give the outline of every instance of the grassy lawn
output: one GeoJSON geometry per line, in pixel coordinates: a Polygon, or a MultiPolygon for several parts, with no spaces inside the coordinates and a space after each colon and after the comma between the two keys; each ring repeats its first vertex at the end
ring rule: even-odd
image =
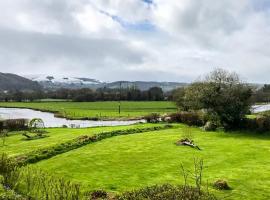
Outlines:
{"type": "Polygon", "coordinates": [[[204,184],[213,182],[218,179],[224,179],[228,181],[233,190],[225,192],[215,191],[216,195],[230,199],[269,199],[270,183],[270,161],[269,157],[270,149],[270,136],[245,133],[204,132],[197,128],[191,128],[181,125],[181,128],[138,134],[113,137],[54,157],[40,162],[35,165],[51,172],[78,182],[82,183],[87,190],[98,189],[102,188],[109,191],[118,192],[155,184],[167,183],[179,184],[183,183],[180,168],[181,162],[188,169],[193,168],[193,158],[203,158],[205,167],[204,170],[204,184]],[[195,150],[189,147],[177,146],[174,144],[185,132],[192,132],[195,143],[201,147],[202,151],[195,150]]]}
{"type": "Polygon", "coordinates": [[[50,137],[41,138],[43,139],[29,140],[25,140],[24,141],[25,137],[21,135],[21,132],[13,132],[8,138],[7,136],[5,144],[3,147],[2,140],[0,140],[0,153],[4,152],[12,156],[18,154],[26,153],[37,149],[55,145],[56,144],[64,142],[68,140],[70,140],[82,135],[91,135],[102,132],[107,131],[117,130],[124,129],[141,128],[145,127],[159,126],[156,124],[138,124],[136,125],[123,126],[111,127],[102,127],[90,128],[80,129],[58,128],[49,128],[45,130],[49,131],[47,135],[50,137]]]}
{"type": "Polygon", "coordinates": [[[142,102],[136,101],[138,102],[121,102],[121,113],[119,116],[118,109],[118,102],[28,102],[0,102],[0,107],[10,107],[29,108],[41,110],[46,111],[56,112],[62,116],[74,119],[85,118],[85,117],[92,118],[94,117],[106,119],[107,118],[128,118],[141,117],[147,114],[155,112],[160,113],[176,112],[176,106],[171,102],[166,101],[150,102],[142,102]]]}

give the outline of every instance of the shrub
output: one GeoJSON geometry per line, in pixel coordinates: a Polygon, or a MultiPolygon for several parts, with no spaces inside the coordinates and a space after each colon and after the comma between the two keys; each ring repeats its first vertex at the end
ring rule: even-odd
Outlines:
{"type": "Polygon", "coordinates": [[[156,123],[160,121],[160,114],[156,113],[152,113],[152,114],[147,115],[143,118],[149,123],[156,123]]]}
{"type": "Polygon", "coordinates": [[[3,178],[2,179],[2,183],[6,188],[13,189],[16,187],[19,175],[19,169],[17,164],[14,159],[10,158],[4,153],[3,152],[0,158],[0,174],[3,178]]]}
{"type": "Polygon", "coordinates": [[[230,188],[228,184],[225,180],[217,180],[214,184],[213,186],[215,186],[213,187],[219,190],[230,190],[230,188]]]}
{"type": "Polygon", "coordinates": [[[75,200],[79,200],[81,195],[80,185],[71,182],[59,177],[53,176],[37,168],[31,167],[24,167],[20,169],[21,175],[19,179],[19,183],[17,187],[17,191],[26,196],[30,199],[56,199],[75,200]]]}
{"type": "Polygon", "coordinates": [[[171,123],[184,123],[190,126],[203,126],[204,124],[204,119],[203,115],[197,112],[179,112],[177,113],[172,113],[163,118],[163,120],[165,120],[171,123]]]}
{"type": "Polygon", "coordinates": [[[213,200],[217,199],[214,196],[207,193],[200,192],[197,188],[191,187],[177,186],[173,186],[169,184],[166,184],[162,185],[157,185],[129,192],[126,192],[116,197],[117,200],[140,200],[144,199],[153,200],[165,200],[163,199],[170,200],[213,200]]]}
{"type": "Polygon", "coordinates": [[[103,199],[107,199],[108,195],[106,191],[102,190],[97,190],[92,192],[91,191],[90,199],[92,200],[103,199]]]}
{"type": "Polygon", "coordinates": [[[217,129],[217,125],[213,122],[209,121],[204,125],[203,129],[206,131],[215,131],[217,129]]]}
{"type": "Polygon", "coordinates": [[[4,119],[3,124],[4,129],[6,129],[10,131],[20,130],[24,130],[28,128],[28,120],[26,119],[7,119],[9,120],[5,120],[4,119]]]}
{"type": "Polygon", "coordinates": [[[258,116],[254,119],[252,119],[246,118],[241,121],[240,125],[239,125],[241,129],[253,131],[257,131],[262,132],[270,131],[270,116],[258,116]]]}

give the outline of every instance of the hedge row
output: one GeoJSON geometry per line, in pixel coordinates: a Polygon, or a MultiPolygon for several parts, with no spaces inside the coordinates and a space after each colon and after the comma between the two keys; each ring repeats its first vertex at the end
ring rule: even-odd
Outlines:
{"type": "Polygon", "coordinates": [[[0,130],[6,129],[7,130],[11,131],[20,130],[24,130],[28,128],[28,121],[29,120],[21,118],[23,119],[13,119],[1,120],[0,123],[0,130]]]}
{"type": "Polygon", "coordinates": [[[240,128],[246,130],[262,132],[265,132],[270,131],[270,116],[262,116],[260,115],[253,119],[251,119],[247,118],[242,120],[242,122],[240,124],[240,128]]]}
{"type": "Polygon", "coordinates": [[[201,126],[205,125],[206,121],[205,120],[205,116],[202,114],[198,112],[176,112],[178,113],[173,113],[167,114],[163,116],[159,116],[161,115],[157,113],[153,113],[146,116],[143,118],[149,123],[157,123],[161,121],[171,123],[182,123],[186,124],[190,126],[201,126]]]}
{"type": "Polygon", "coordinates": [[[59,154],[61,154],[94,142],[100,141],[104,139],[116,136],[147,132],[152,131],[168,129],[174,127],[171,125],[163,125],[165,126],[160,126],[144,128],[140,128],[121,130],[117,130],[109,132],[105,132],[93,135],[93,136],[84,135],[64,143],[61,143],[54,146],[40,149],[24,154],[15,157],[15,158],[17,162],[20,166],[25,165],[29,163],[35,163],[41,160],[47,159],[59,154]]]}

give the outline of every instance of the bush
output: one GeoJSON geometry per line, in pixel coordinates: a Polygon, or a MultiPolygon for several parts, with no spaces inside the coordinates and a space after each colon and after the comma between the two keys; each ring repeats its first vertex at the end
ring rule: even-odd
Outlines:
{"type": "Polygon", "coordinates": [[[145,120],[149,123],[158,123],[160,120],[160,114],[156,113],[151,113],[153,114],[150,114],[144,117],[145,120]]]}
{"type": "Polygon", "coordinates": [[[186,124],[190,126],[203,126],[204,124],[204,119],[203,115],[197,112],[180,112],[176,113],[172,113],[164,117],[163,116],[163,120],[171,123],[182,123],[186,124]]]}
{"type": "Polygon", "coordinates": [[[24,167],[20,169],[21,176],[20,174],[18,185],[16,189],[18,191],[22,194],[28,197],[28,199],[56,199],[75,200],[79,200],[81,195],[80,185],[73,183],[62,178],[50,175],[37,168],[31,167],[24,167]]]}
{"type": "Polygon", "coordinates": [[[230,188],[228,184],[225,180],[217,180],[214,184],[213,186],[215,186],[213,187],[219,190],[230,190],[230,188]]]}
{"type": "Polygon", "coordinates": [[[90,199],[92,200],[103,199],[107,199],[108,195],[106,191],[102,190],[97,190],[92,192],[91,191],[90,199]]]}
{"type": "Polygon", "coordinates": [[[254,119],[252,119],[246,118],[241,121],[240,125],[239,125],[241,129],[253,131],[264,132],[270,131],[270,116],[258,116],[254,119]]]}
{"type": "Polygon", "coordinates": [[[2,153],[2,154],[0,158],[0,174],[2,177],[1,184],[3,184],[6,188],[13,189],[16,187],[19,175],[19,169],[17,164],[14,159],[8,157],[6,154],[2,153]]]}
{"type": "Polygon", "coordinates": [[[217,129],[217,125],[213,122],[209,121],[204,125],[203,129],[206,131],[215,131],[217,129]]]}
{"type": "Polygon", "coordinates": [[[129,192],[126,192],[116,197],[115,199],[120,200],[141,200],[145,199],[150,200],[181,200],[216,200],[215,196],[211,195],[207,193],[200,192],[197,188],[181,186],[173,186],[169,184],[164,184],[166,185],[157,185],[129,192]]]}
{"type": "Polygon", "coordinates": [[[5,120],[1,123],[3,123],[3,128],[8,130],[11,131],[20,130],[24,130],[28,129],[28,120],[26,119],[7,119],[9,120],[5,120]]]}

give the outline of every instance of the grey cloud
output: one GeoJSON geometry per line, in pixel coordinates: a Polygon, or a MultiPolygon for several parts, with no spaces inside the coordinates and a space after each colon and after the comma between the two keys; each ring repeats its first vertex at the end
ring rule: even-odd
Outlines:
{"type": "Polygon", "coordinates": [[[0,30],[0,50],[2,59],[0,60],[1,68],[7,63],[12,67],[16,68],[16,66],[12,66],[20,62],[27,62],[26,65],[38,67],[47,62],[59,64],[59,61],[64,60],[63,66],[67,62],[71,62],[66,66],[73,64],[71,67],[76,67],[77,70],[83,70],[87,68],[103,68],[108,66],[111,67],[142,63],[145,53],[137,50],[133,48],[123,41],[115,39],[98,39],[59,35],[26,32],[7,30],[0,30]],[[7,60],[8,58],[12,60],[7,60]]]}

